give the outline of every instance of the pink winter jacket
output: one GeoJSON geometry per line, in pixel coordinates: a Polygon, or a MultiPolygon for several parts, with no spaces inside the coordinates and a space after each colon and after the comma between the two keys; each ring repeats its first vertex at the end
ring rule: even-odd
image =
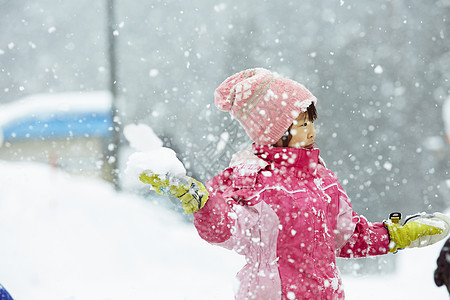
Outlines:
{"type": "Polygon", "coordinates": [[[344,299],[340,276],[336,264],[336,256],[351,258],[384,254],[388,253],[389,236],[382,223],[371,224],[363,217],[352,211],[350,201],[334,174],[319,160],[319,149],[300,149],[253,145],[253,151],[242,152],[222,174],[211,179],[207,184],[210,196],[205,206],[194,214],[195,218],[194,223],[200,236],[207,241],[234,250],[240,254],[245,255],[247,263],[237,276],[241,284],[235,299],[324,299],[344,299]]]}

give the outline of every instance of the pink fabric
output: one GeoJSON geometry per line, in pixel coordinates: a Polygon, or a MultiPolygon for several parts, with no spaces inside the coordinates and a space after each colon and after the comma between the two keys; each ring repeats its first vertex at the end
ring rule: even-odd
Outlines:
{"type": "Polygon", "coordinates": [[[227,169],[207,183],[210,193],[210,197],[204,208],[195,213],[194,223],[201,237],[207,241],[234,250],[240,254],[245,255],[247,263],[238,275],[241,283],[236,299],[344,299],[344,294],[335,258],[338,255],[344,257],[358,257],[388,253],[389,236],[387,231],[381,223],[371,224],[363,217],[353,212],[348,198],[334,174],[319,162],[319,149],[309,149],[280,148],[254,145],[253,152],[268,164],[263,170],[264,164],[255,163],[254,159],[249,159],[227,169]]]}
{"type": "Polygon", "coordinates": [[[240,72],[231,76],[219,85],[215,92],[215,104],[220,110],[229,111],[231,115],[239,121],[251,139],[261,145],[271,145],[276,143],[282,136],[301,112],[305,112],[312,103],[316,103],[317,99],[301,84],[289,79],[283,78],[274,73],[262,68],[256,68],[240,72]]]}

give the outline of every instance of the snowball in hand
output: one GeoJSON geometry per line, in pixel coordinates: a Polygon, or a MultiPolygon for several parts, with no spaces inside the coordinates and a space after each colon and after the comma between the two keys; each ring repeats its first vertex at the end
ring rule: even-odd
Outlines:
{"type": "Polygon", "coordinates": [[[124,127],[124,135],[130,143],[131,147],[138,151],[132,154],[128,159],[125,173],[132,178],[136,178],[137,182],[141,174],[146,171],[150,171],[156,174],[162,174],[171,173],[175,175],[185,175],[186,171],[181,161],[176,156],[176,152],[169,148],[162,147],[163,143],[156,135],[151,128],[144,124],[135,125],[134,124],[124,127]]]}
{"type": "Polygon", "coordinates": [[[163,147],[155,150],[140,152],[136,152],[131,155],[128,160],[126,174],[138,179],[141,174],[145,171],[150,171],[156,174],[164,174],[169,173],[177,175],[185,175],[186,171],[182,163],[178,159],[175,152],[171,149],[163,147]]]}

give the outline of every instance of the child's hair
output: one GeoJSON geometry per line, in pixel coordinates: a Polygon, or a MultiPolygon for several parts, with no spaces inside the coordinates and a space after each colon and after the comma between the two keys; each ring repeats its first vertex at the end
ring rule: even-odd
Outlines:
{"type": "MultiPolygon", "coordinates": [[[[309,105],[306,112],[307,114],[308,121],[313,122],[317,119],[318,115],[318,114],[315,106],[313,102],[310,106],[309,105]]],[[[282,142],[282,147],[288,147],[288,145],[292,137],[291,133],[290,135],[290,130],[292,126],[293,125],[291,125],[281,138],[283,143],[282,142]]],[[[272,145],[275,146],[279,146],[276,144],[272,145]]]]}
{"type": "Polygon", "coordinates": [[[317,119],[318,115],[316,108],[313,102],[307,109],[308,121],[313,122],[317,119]]]}

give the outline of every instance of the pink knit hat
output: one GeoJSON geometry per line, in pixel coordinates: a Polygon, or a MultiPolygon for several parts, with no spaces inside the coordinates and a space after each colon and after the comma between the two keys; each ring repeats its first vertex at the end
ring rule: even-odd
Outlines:
{"type": "Polygon", "coordinates": [[[231,76],[221,83],[215,91],[215,104],[217,108],[223,111],[229,111],[232,116],[237,119],[244,128],[251,139],[256,143],[262,145],[271,145],[276,143],[288,129],[301,112],[306,112],[308,107],[313,103],[315,104],[317,100],[310,91],[300,84],[292,80],[280,77],[279,75],[262,68],[256,68],[239,72],[231,76]]]}

